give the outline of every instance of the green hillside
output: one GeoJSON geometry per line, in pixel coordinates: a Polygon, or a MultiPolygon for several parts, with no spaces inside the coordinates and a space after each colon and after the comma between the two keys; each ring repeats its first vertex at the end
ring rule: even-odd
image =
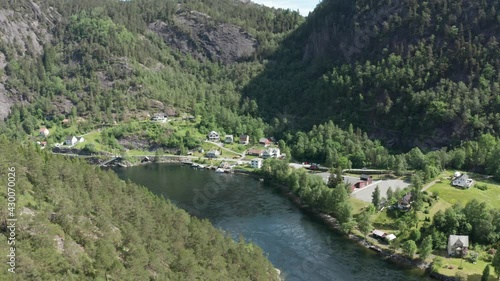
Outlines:
{"type": "Polygon", "coordinates": [[[459,143],[465,139],[473,139],[484,133],[500,136],[500,49],[497,42],[500,35],[500,0],[472,1],[445,0],[441,1],[354,1],[324,0],[299,28],[289,37],[269,61],[264,71],[244,89],[245,96],[256,99],[262,114],[269,118],[277,117],[292,129],[303,129],[330,119],[346,127],[350,123],[368,132],[370,137],[383,140],[386,145],[394,148],[407,149],[417,146],[424,148],[437,148],[459,143]]]}
{"type": "Polygon", "coordinates": [[[0,252],[9,254],[9,247],[16,247],[16,274],[7,274],[8,265],[2,261],[0,280],[278,280],[274,269],[258,247],[241,241],[237,243],[213,227],[210,222],[192,217],[169,202],[150,193],[146,188],[120,180],[112,171],[105,171],[79,161],[71,160],[38,151],[33,146],[25,147],[14,145],[2,137],[0,141],[0,154],[1,186],[7,187],[7,172],[16,169],[9,177],[15,177],[15,188],[16,205],[14,210],[17,226],[14,246],[6,243],[11,231],[5,227],[6,218],[12,218],[7,211],[7,188],[2,188],[0,192],[0,204],[5,207],[0,210],[1,231],[0,252]]]}

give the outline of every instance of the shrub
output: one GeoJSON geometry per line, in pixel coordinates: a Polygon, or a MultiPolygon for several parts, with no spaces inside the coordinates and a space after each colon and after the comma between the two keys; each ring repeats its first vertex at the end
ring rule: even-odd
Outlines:
{"type": "Polygon", "coordinates": [[[474,186],[479,189],[484,191],[488,189],[488,186],[485,184],[478,184],[474,186]]]}
{"type": "Polygon", "coordinates": [[[488,263],[492,261],[493,257],[493,255],[486,253],[482,253],[479,257],[479,259],[484,261],[488,263]]]}

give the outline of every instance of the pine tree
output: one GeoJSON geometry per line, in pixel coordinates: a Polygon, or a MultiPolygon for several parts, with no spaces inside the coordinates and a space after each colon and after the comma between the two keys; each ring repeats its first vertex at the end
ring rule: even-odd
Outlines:
{"type": "Polygon", "coordinates": [[[380,203],[381,198],[380,197],[380,190],[378,184],[372,194],[372,202],[376,209],[378,211],[380,203]]]}
{"type": "Polygon", "coordinates": [[[425,260],[432,252],[433,243],[431,234],[429,235],[424,238],[420,246],[419,251],[419,255],[422,260],[425,260]]]}
{"type": "Polygon", "coordinates": [[[481,281],[488,281],[490,274],[490,266],[488,265],[487,264],[483,271],[481,279],[481,281]]]}
{"type": "Polygon", "coordinates": [[[500,279],[500,249],[497,249],[496,253],[495,254],[491,263],[494,268],[494,272],[496,273],[498,278],[500,279]]]}

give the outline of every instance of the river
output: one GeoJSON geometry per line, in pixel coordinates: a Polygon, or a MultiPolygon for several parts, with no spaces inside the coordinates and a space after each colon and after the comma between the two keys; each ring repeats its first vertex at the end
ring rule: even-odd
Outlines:
{"type": "Polygon", "coordinates": [[[360,280],[381,281],[397,281],[427,280],[419,271],[404,269],[380,259],[377,255],[342,236],[302,211],[268,184],[247,176],[234,174],[221,174],[206,170],[199,170],[186,166],[171,164],[152,164],[135,167],[114,169],[119,177],[145,186],[158,195],[163,196],[196,217],[209,219],[214,226],[228,232],[237,240],[241,233],[247,241],[251,241],[262,248],[272,263],[283,272],[286,280],[321,281],[325,280],[346,281],[360,280]]]}

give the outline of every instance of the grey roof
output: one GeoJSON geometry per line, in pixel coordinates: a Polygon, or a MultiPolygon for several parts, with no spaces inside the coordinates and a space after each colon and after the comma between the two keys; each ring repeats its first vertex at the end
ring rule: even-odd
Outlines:
{"type": "Polygon", "coordinates": [[[370,176],[366,174],[362,174],[360,177],[361,180],[367,180],[372,176],[370,176]]]}
{"type": "Polygon", "coordinates": [[[408,193],[402,198],[401,203],[405,204],[409,204],[411,203],[412,195],[411,193],[408,193]]]}
{"type": "Polygon", "coordinates": [[[463,178],[464,180],[468,180],[469,179],[468,175],[464,174],[462,174],[462,175],[456,178],[455,180],[459,180],[457,179],[463,178]]]}
{"type": "Polygon", "coordinates": [[[77,138],[74,136],[69,136],[65,138],[67,139],[66,140],[70,141],[74,138],[77,138]]]}
{"type": "Polygon", "coordinates": [[[359,182],[360,181],[359,179],[347,176],[343,177],[344,184],[345,183],[351,185],[351,186],[359,182]]]}
{"type": "Polygon", "coordinates": [[[448,245],[450,246],[454,245],[457,241],[461,241],[464,247],[469,247],[469,237],[465,235],[450,235],[448,245]]]}

